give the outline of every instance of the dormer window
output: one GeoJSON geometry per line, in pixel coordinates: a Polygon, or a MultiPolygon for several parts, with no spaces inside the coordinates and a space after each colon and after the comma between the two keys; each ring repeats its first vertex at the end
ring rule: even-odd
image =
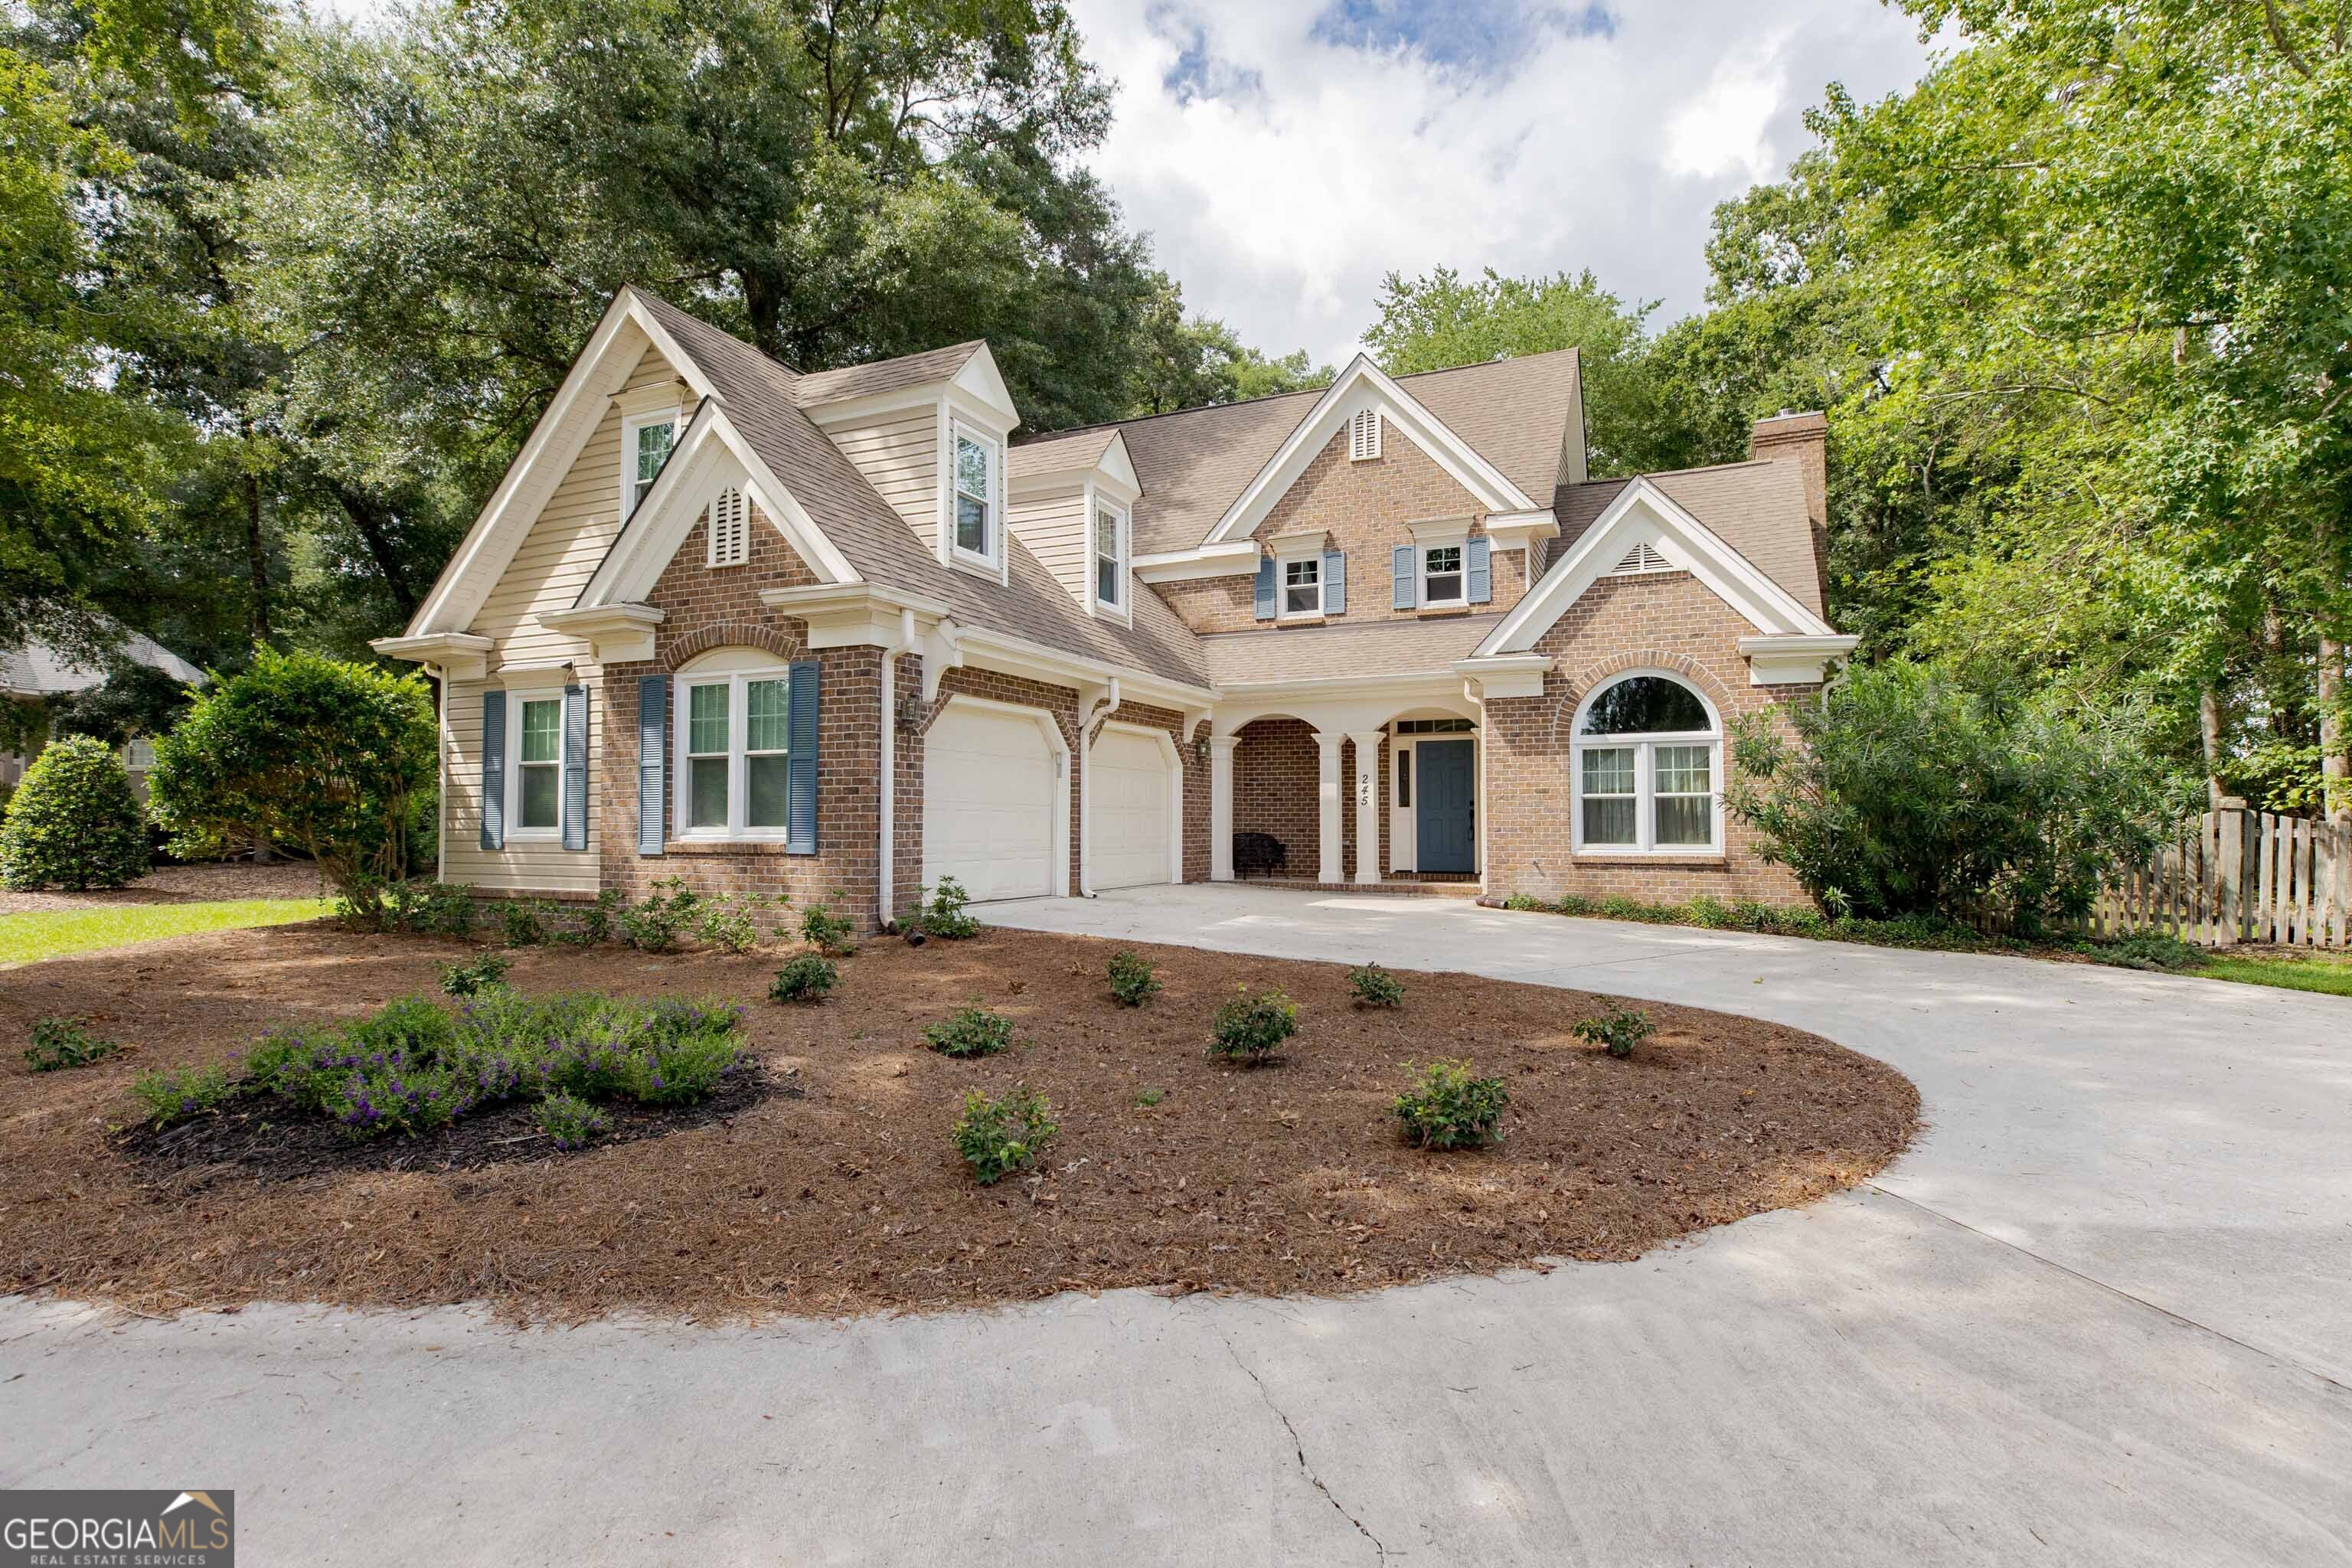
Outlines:
{"type": "Polygon", "coordinates": [[[952,543],[957,553],[992,566],[996,564],[1002,468],[1002,444],[961,424],[954,428],[954,458],[952,466],[952,543]]]}
{"type": "Polygon", "coordinates": [[[748,507],[741,489],[730,486],[721,489],[713,499],[709,509],[709,539],[707,562],[713,568],[744,564],[748,559],[748,507]]]}
{"type": "Polygon", "coordinates": [[[642,503],[667,459],[675,441],[677,421],[675,410],[635,417],[625,421],[623,435],[624,481],[623,500],[625,520],[642,503]]]}
{"type": "Polygon", "coordinates": [[[1359,411],[1351,417],[1349,428],[1349,455],[1351,462],[1377,459],[1381,455],[1381,422],[1380,411],[1374,408],[1359,411]]]}
{"type": "Polygon", "coordinates": [[[1126,569],[1128,515],[1098,499],[1095,504],[1094,531],[1096,596],[1098,605],[1116,610],[1124,607],[1124,585],[1126,569]]]}

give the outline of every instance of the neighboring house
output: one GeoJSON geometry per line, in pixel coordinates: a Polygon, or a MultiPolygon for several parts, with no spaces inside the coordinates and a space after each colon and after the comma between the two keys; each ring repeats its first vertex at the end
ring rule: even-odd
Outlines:
{"type": "MultiPolygon", "coordinates": [[[[0,695],[14,703],[44,709],[53,700],[101,687],[108,678],[104,668],[88,665],[44,642],[34,641],[15,648],[0,649],[0,695]]],[[[191,686],[204,683],[204,672],[141,633],[126,631],[118,650],[121,658],[156,669],[191,686]]],[[[37,738],[25,749],[0,755],[0,783],[12,791],[47,741],[47,714],[45,710],[33,716],[29,728],[37,738]]],[[[151,739],[136,735],[119,750],[129,773],[135,796],[143,803],[147,796],[147,777],[155,755],[151,739]]]]}
{"type": "Polygon", "coordinates": [[[1759,423],[1751,462],[1624,480],[1587,481],[1579,362],[1572,351],[1392,379],[1360,357],[1328,388],[1013,442],[1021,420],[984,343],[803,375],[644,292],[622,292],[405,634],[374,645],[442,679],[444,879],[489,889],[572,896],[681,876],[697,888],[843,897],[869,926],[951,875],[981,900],[1220,879],[1278,844],[1287,876],[1328,884],[1456,879],[1507,892],[1798,898],[1792,879],[1761,862],[1722,806],[1727,721],[1813,697],[1828,664],[1853,647],[1822,620],[1823,422],[1812,414],[1759,423]]]}

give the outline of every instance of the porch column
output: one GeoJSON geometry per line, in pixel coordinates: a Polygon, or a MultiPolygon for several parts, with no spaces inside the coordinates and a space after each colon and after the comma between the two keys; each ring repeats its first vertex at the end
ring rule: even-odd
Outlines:
{"type": "Polygon", "coordinates": [[[1341,748],[1347,737],[1344,732],[1318,731],[1314,733],[1318,748],[1319,855],[1318,880],[1325,883],[1344,882],[1342,840],[1341,748]]]}
{"type": "Polygon", "coordinates": [[[1211,880],[1233,881],[1234,760],[1239,736],[1212,736],[1209,741],[1211,773],[1211,880]]]}
{"type": "Polygon", "coordinates": [[[1357,834],[1355,882],[1360,886],[1377,886],[1382,881],[1381,853],[1381,825],[1378,819],[1379,764],[1381,731],[1349,734],[1355,749],[1355,816],[1357,834]]]}

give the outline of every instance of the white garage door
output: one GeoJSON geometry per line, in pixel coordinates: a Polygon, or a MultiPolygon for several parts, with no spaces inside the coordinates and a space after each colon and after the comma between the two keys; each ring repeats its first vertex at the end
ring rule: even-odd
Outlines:
{"type": "Polygon", "coordinates": [[[1053,862],[1055,804],[1060,778],[1056,754],[1049,748],[1038,721],[1026,716],[958,703],[951,703],[930,726],[925,743],[924,879],[929,886],[943,876],[955,877],[974,900],[1044,895],[1056,890],[1053,862]]]}
{"type": "Polygon", "coordinates": [[[1105,727],[1092,749],[1088,784],[1091,882],[1097,890],[1168,882],[1171,821],[1170,769],[1166,755],[1154,738],[1131,731],[1105,727]]]}

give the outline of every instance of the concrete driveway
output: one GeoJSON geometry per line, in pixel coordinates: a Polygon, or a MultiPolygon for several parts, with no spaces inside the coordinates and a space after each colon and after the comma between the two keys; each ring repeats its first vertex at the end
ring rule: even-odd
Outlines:
{"type": "Polygon", "coordinates": [[[1801,1211],[1765,1215],[1631,1263],[1416,1287],[1349,1301],[1170,1300],[1131,1292],[951,1317],[732,1330],[623,1323],[518,1334],[462,1310],[393,1316],[271,1308],[160,1323],[48,1302],[0,1302],[0,1485],[236,1487],[247,1562],[1046,1563],[2352,1563],[2352,1002],[2084,967],[1867,949],[1487,911],[1459,902],[1188,887],[987,910],[999,922],[1254,952],[1459,970],[1735,1010],[1812,1029],[1896,1064],[1921,1086],[1930,1126],[1912,1151],[1868,1187],[1801,1211]]]}

